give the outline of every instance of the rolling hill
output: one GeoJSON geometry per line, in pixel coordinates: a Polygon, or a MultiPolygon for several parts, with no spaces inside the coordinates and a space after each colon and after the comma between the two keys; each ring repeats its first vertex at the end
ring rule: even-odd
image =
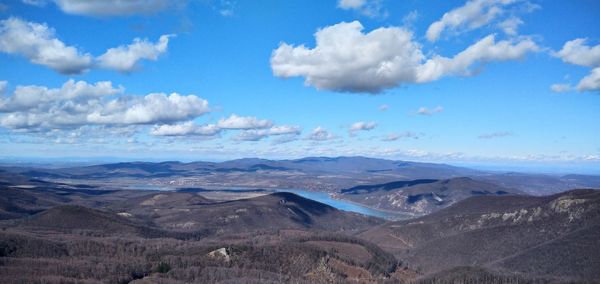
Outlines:
{"type": "Polygon", "coordinates": [[[530,277],[553,277],[564,280],[599,279],[600,271],[593,263],[600,263],[600,256],[596,253],[600,248],[600,190],[576,190],[544,197],[520,196],[481,196],[469,198],[447,208],[423,217],[412,220],[386,223],[359,235],[394,253],[397,257],[406,261],[412,268],[425,274],[430,274],[457,267],[466,266],[483,267],[494,271],[516,273],[530,277]]]}

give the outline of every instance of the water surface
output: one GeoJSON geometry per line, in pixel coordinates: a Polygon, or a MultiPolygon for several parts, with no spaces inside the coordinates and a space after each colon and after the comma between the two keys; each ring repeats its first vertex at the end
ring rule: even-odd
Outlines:
{"type": "Polygon", "coordinates": [[[410,215],[403,213],[396,213],[378,210],[374,209],[364,206],[348,201],[340,199],[336,199],[332,197],[327,193],[323,192],[316,192],[308,191],[297,189],[280,189],[275,191],[283,192],[287,192],[294,193],[303,197],[317,201],[326,204],[335,208],[341,210],[359,213],[365,215],[377,217],[392,220],[407,219],[411,217],[410,215]]]}

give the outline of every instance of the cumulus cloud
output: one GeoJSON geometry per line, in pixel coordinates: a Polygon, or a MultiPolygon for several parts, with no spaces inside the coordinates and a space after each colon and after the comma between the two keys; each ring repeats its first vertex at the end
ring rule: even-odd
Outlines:
{"type": "Polygon", "coordinates": [[[134,71],[141,59],[152,60],[157,60],[158,56],[167,51],[169,40],[173,35],[162,35],[157,42],[153,44],[146,39],[135,39],[131,44],[108,49],[104,54],[96,58],[89,54],[80,52],[76,47],[67,45],[57,38],[54,30],[45,24],[30,22],[17,18],[12,17],[5,20],[0,21],[0,52],[20,55],[26,58],[32,63],[45,66],[63,74],[81,74],[93,68],[104,68],[124,72],[134,71]]]}
{"type": "Polygon", "coordinates": [[[424,115],[429,116],[434,114],[437,113],[443,112],[443,107],[439,106],[436,107],[432,109],[429,109],[425,107],[420,107],[417,111],[416,113],[420,115],[424,115]]]}
{"type": "Polygon", "coordinates": [[[186,122],[170,125],[169,124],[156,126],[152,129],[151,134],[157,136],[214,136],[220,133],[221,129],[214,124],[198,125],[194,124],[191,120],[186,122]]]}
{"type": "Polygon", "coordinates": [[[454,9],[444,14],[441,19],[431,24],[427,30],[426,37],[428,40],[433,42],[438,40],[441,34],[446,30],[458,31],[471,30],[481,27],[489,23],[503,13],[503,7],[517,2],[519,0],[471,0],[466,2],[463,6],[454,9]]]}
{"type": "Polygon", "coordinates": [[[367,33],[362,33],[363,27],[358,21],[348,23],[344,22],[324,28],[315,33],[316,47],[311,49],[303,45],[295,47],[283,42],[271,55],[271,66],[275,76],[286,78],[300,76],[305,78],[305,84],[321,90],[329,90],[345,92],[358,92],[377,93],[404,83],[424,83],[437,80],[444,76],[451,75],[467,76],[473,73],[469,70],[473,65],[496,61],[512,60],[522,58],[526,53],[540,49],[533,41],[527,38],[521,38],[517,40],[504,40],[496,42],[494,34],[487,36],[451,58],[435,55],[427,59],[421,50],[421,45],[414,41],[412,33],[405,28],[397,27],[379,28],[367,33]]]}
{"type": "Polygon", "coordinates": [[[129,72],[133,71],[140,60],[143,59],[156,61],[160,55],[166,52],[168,47],[169,39],[175,35],[161,35],[157,43],[152,43],[145,39],[136,38],[131,44],[108,49],[105,53],[97,58],[99,65],[104,68],[116,70],[122,72],[129,72]]]}
{"type": "Polygon", "coordinates": [[[107,108],[96,110],[88,115],[88,121],[93,123],[102,124],[151,124],[160,122],[167,123],[185,120],[197,117],[209,111],[208,102],[205,100],[193,95],[184,96],[176,93],[172,93],[168,95],[164,93],[152,93],[141,98],[133,97],[128,100],[112,101],[107,108]]]}
{"type": "Polygon", "coordinates": [[[578,38],[565,43],[560,51],[556,52],[554,55],[562,59],[563,62],[586,67],[592,67],[592,72],[580,80],[576,87],[577,91],[596,91],[600,90],[600,44],[595,46],[586,45],[587,39],[582,38],[578,38]]]}
{"type": "Polygon", "coordinates": [[[49,88],[42,86],[17,86],[13,94],[0,99],[0,126],[14,130],[35,131],[50,129],[76,128],[86,125],[98,125],[115,126],[161,124],[167,124],[190,120],[209,111],[208,102],[194,95],[185,96],[174,93],[168,95],[163,93],[155,93],[144,96],[126,96],[122,87],[113,87],[111,82],[101,82],[90,84],[84,81],[77,81],[69,80],[59,88],[49,88]]]}
{"type": "Polygon", "coordinates": [[[84,0],[86,1],[78,0],[22,0],[24,3],[37,6],[43,6],[50,2],[54,2],[60,10],[66,13],[71,14],[91,16],[122,16],[138,14],[152,14],[166,9],[175,6],[185,5],[187,1],[161,0],[84,0]]]}
{"type": "Polygon", "coordinates": [[[565,62],[576,65],[588,67],[600,67],[600,45],[592,46],[586,45],[587,39],[582,38],[578,38],[567,42],[563,45],[562,49],[555,54],[565,62]]]}
{"type": "Polygon", "coordinates": [[[362,33],[363,27],[358,21],[349,23],[344,22],[321,29],[315,34],[316,42],[316,47],[312,49],[308,48],[303,45],[296,47],[283,43],[273,52],[271,59],[271,65],[275,75],[284,78],[299,76],[305,77],[305,84],[321,89],[350,92],[364,92],[377,93],[383,89],[395,86],[401,82],[415,82],[414,68],[423,58],[419,45],[412,41],[412,33],[405,29],[396,27],[380,28],[366,34],[362,33]]]}
{"type": "Polygon", "coordinates": [[[486,63],[494,61],[503,61],[521,59],[529,52],[534,52],[540,49],[530,38],[522,38],[518,40],[503,40],[496,42],[495,35],[489,35],[478,41],[453,57],[454,58],[448,58],[436,55],[417,68],[417,82],[428,82],[436,80],[447,75],[460,75],[467,76],[472,74],[471,68],[474,64],[481,63],[486,63]]]}
{"type": "Polygon", "coordinates": [[[314,128],[307,138],[308,140],[319,141],[323,141],[332,140],[336,138],[337,137],[324,128],[320,126],[315,128],[314,128]]]}
{"type": "Polygon", "coordinates": [[[513,133],[509,131],[499,131],[501,132],[496,132],[483,134],[478,136],[479,139],[492,139],[510,136],[514,135],[513,134],[513,133]]]}
{"type": "Polygon", "coordinates": [[[88,54],[84,54],[80,52],[74,46],[68,46],[55,37],[55,31],[46,25],[32,22],[27,22],[17,18],[11,17],[11,18],[0,21],[0,51],[6,53],[20,55],[28,59],[33,63],[43,65],[64,74],[78,74],[84,72],[90,68],[93,62],[93,58],[88,54]]]}
{"type": "Polygon", "coordinates": [[[359,121],[361,122],[356,122],[351,125],[349,129],[350,134],[353,134],[358,131],[369,131],[377,127],[377,123],[373,122],[367,122],[359,121]]]}
{"type": "Polygon", "coordinates": [[[269,120],[261,120],[254,117],[246,116],[248,117],[239,116],[233,113],[230,117],[226,118],[220,119],[217,124],[218,127],[224,129],[261,129],[270,127],[274,124],[269,120]]]}
{"type": "Polygon", "coordinates": [[[577,86],[577,90],[580,91],[600,91],[600,67],[597,67],[592,70],[590,74],[581,79],[577,86]]]}

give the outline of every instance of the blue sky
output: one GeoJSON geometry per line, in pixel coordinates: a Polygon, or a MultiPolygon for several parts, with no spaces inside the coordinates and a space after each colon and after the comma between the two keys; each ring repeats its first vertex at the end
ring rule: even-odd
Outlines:
{"type": "Polygon", "coordinates": [[[0,5],[0,124],[0,156],[23,158],[80,157],[121,157],[125,159],[216,160],[244,157],[289,158],[297,157],[355,155],[461,164],[524,165],[596,170],[600,162],[600,29],[598,1],[531,1],[517,0],[429,1],[354,0],[326,1],[202,1],[132,0],[125,6],[114,1],[36,0],[8,0],[0,5]]]}

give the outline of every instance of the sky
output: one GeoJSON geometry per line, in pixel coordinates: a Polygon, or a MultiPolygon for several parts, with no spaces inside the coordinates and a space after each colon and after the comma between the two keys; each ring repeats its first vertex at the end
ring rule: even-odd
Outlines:
{"type": "Polygon", "coordinates": [[[553,168],[600,173],[600,20],[600,2],[591,0],[558,1],[510,0],[433,1],[353,0],[253,1],[233,0],[1,0],[0,5],[0,157],[7,159],[105,158],[110,157],[140,160],[223,160],[246,157],[278,159],[311,156],[361,156],[470,165],[553,168]]]}

